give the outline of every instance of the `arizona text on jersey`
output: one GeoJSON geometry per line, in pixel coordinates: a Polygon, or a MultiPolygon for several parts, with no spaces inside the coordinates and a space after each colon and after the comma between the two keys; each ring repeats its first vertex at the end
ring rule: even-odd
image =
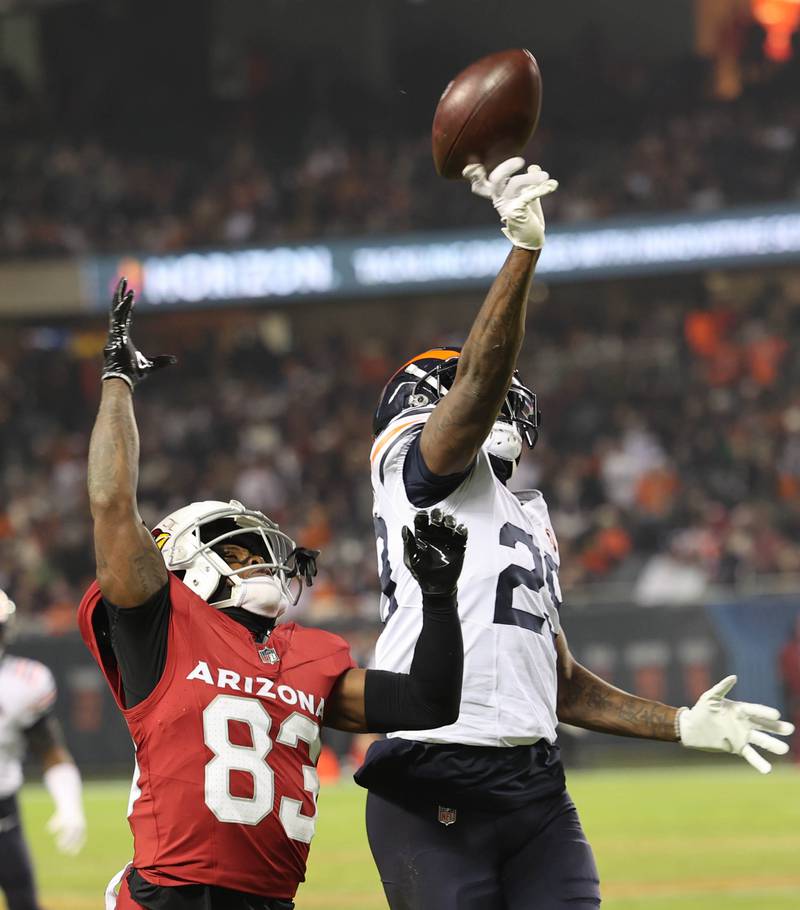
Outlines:
{"type": "Polygon", "coordinates": [[[337,636],[288,623],[278,626],[269,639],[269,655],[244,627],[203,601],[172,574],[170,581],[171,612],[166,666],[155,690],[133,709],[125,709],[119,672],[104,634],[105,612],[96,583],[88,592],[78,612],[82,635],[105,675],[129,727],[136,751],[136,764],[128,814],[134,838],[134,868],[152,885],[206,884],[291,900],[304,876],[309,846],[315,830],[320,717],[333,685],[343,671],[353,666],[347,643],[337,636]]]}

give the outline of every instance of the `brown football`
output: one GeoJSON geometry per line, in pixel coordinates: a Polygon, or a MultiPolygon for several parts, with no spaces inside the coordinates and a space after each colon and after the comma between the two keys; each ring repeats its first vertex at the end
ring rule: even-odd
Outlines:
{"type": "Polygon", "coordinates": [[[542,85],[539,67],[533,55],[525,49],[514,49],[493,54],[480,59],[458,74],[449,84],[440,98],[433,118],[432,139],[433,157],[437,173],[446,178],[460,178],[464,167],[471,163],[482,163],[489,171],[503,160],[521,153],[535,130],[541,109],[542,85]]]}

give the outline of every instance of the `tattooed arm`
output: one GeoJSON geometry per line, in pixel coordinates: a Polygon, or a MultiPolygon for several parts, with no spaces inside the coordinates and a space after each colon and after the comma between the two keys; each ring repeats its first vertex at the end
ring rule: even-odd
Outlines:
{"type": "Polygon", "coordinates": [[[675,742],[679,739],[676,734],[676,717],[678,709],[630,694],[611,685],[595,675],[577,662],[572,656],[562,629],[556,640],[558,655],[558,690],[557,713],[559,721],[587,729],[617,735],[675,742]]]}
{"type": "Polygon", "coordinates": [[[105,346],[101,401],[89,447],[88,488],[93,525],[98,584],[106,601],[118,607],[129,608],[143,604],[167,584],[168,574],[161,555],[139,515],[136,499],[138,476],[139,438],[133,411],[132,396],[134,386],[152,373],[176,362],[172,355],[159,355],[150,359],[137,350],[131,338],[131,329],[134,295],[123,277],[117,287],[110,307],[108,339],[105,346]]]}
{"type": "Polygon", "coordinates": [[[135,607],[145,602],[166,584],[168,577],[163,559],[138,512],[136,497],[138,476],[139,438],[133,411],[132,390],[123,378],[108,378],[102,384],[101,402],[91,438],[89,452],[88,491],[94,527],[94,540],[98,582],[105,599],[119,607],[135,607]]]}
{"type": "Polygon", "coordinates": [[[535,265],[541,251],[513,248],[493,284],[464,344],[452,388],[438,404],[425,426],[420,439],[420,450],[426,465],[434,475],[444,476],[462,471],[471,465],[496,419],[510,384],[524,333],[527,299],[535,265]]]}

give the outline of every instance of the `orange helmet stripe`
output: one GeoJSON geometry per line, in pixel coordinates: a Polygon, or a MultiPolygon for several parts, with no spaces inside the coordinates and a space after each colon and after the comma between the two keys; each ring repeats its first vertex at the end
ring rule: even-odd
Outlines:
{"type": "Polygon", "coordinates": [[[419,360],[426,359],[437,359],[444,360],[460,356],[460,352],[452,349],[441,348],[437,349],[431,349],[415,356],[405,363],[397,372],[399,373],[409,365],[419,360]]]}
{"type": "Polygon", "coordinates": [[[427,359],[431,359],[446,360],[455,357],[460,357],[460,351],[444,348],[431,349],[420,354],[416,355],[400,367],[390,378],[389,383],[393,379],[410,365],[420,360],[427,359]]]}

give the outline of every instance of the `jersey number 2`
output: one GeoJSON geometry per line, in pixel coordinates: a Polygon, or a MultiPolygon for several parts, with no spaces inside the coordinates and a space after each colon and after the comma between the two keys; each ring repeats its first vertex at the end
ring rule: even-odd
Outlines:
{"type": "Polygon", "coordinates": [[[514,625],[540,634],[545,621],[544,617],[513,607],[513,594],[516,587],[523,586],[537,593],[545,586],[545,577],[553,604],[557,608],[559,601],[556,595],[555,585],[552,577],[556,567],[555,562],[549,554],[545,554],[544,563],[538,547],[534,543],[532,535],[508,521],[500,529],[499,544],[514,549],[517,543],[523,544],[531,553],[534,566],[533,570],[514,564],[510,565],[499,574],[496,589],[494,624],[514,625]]]}
{"type": "MultiPolygon", "coordinates": [[[[274,745],[269,735],[272,719],[259,700],[219,694],[203,711],[204,742],[215,755],[205,767],[205,802],[218,820],[227,823],[257,825],[273,811],[275,799],[274,772],[266,760],[274,745]],[[235,770],[248,774],[252,781],[252,797],[237,797],[230,793],[230,773],[235,770]],[[229,721],[244,723],[249,727],[252,745],[238,745],[230,742],[229,721]]],[[[311,764],[302,768],[304,789],[311,794],[315,809],[312,816],[302,815],[302,801],[284,796],[280,799],[279,818],[288,838],[310,844],[315,831],[317,795],[319,791],[319,781],[315,765],[320,752],[319,726],[305,715],[294,712],[283,721],[274,743],[297,749],[300,740],[308,745],[311,764]]]]}
{"type": "Polygon", "coordinates": [[[389,619],[396,610],[398,605],[395,596],[396,584],[392,578],[392,572],[388,554],[388,533],[385,520],[380,516],[374,515],[373,519],[375,535],[380,547],[380,558],[381,566],[380,579],[381,591],[387,607],[385,620],[389,619]]]}

